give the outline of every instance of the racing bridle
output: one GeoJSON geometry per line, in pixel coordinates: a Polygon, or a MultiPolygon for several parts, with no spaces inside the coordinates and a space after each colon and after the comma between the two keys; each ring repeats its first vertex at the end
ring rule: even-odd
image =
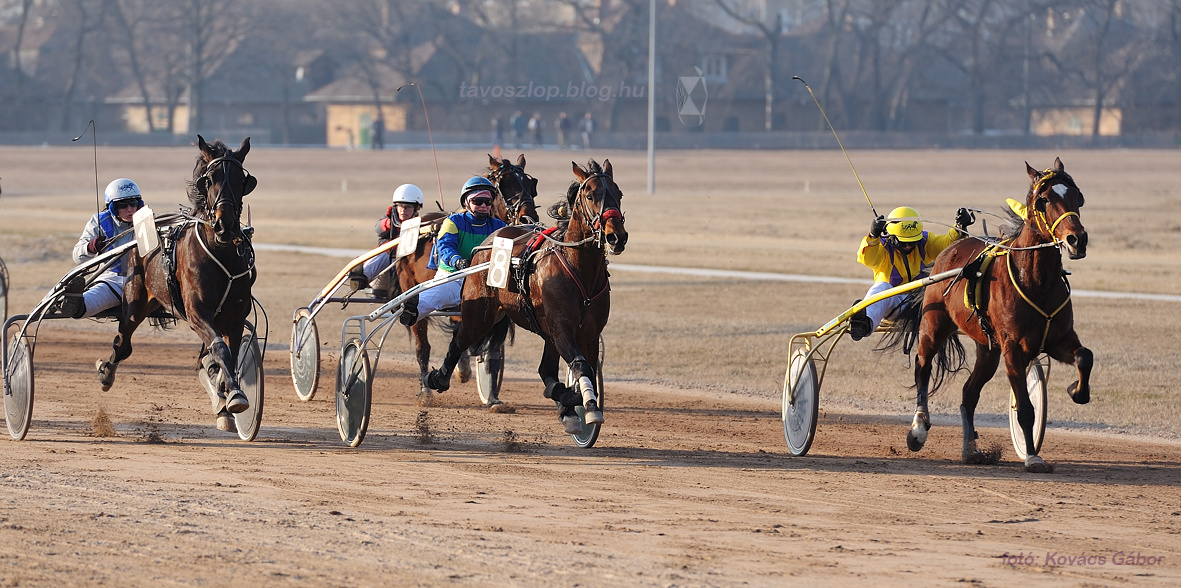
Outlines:
{"type": "Polygon", "coordinates": [[[527,203],[536,211],[535,194],[530,194],[529,187],[536,185],[536,179],[525,172],[521,166],[502,162],[499,167],[491,172],[489,179],[496,184],[505,202],[509,218],[515,224],[536,224],[539,219],[521,215],[527,203]],[[512,177],[520,187],[520,191],[511,202],[501,187],[501,182],[508,176],[512,177]]]}
{"type": "Polygon", "coordinates": [[[610,188],[615,184],[608,173],[598,172],[589,175],[580,182],[573,206],[579,213],[584,224],[593,230],[593,240],[599,248],[610,254],[618,254],[622,252],[628,238],[626,231],[614,231],[609,233],[606,231],[608,222],[612,219],[616,219],[621,229],[624,222],[624,216],[620,209],[622,196],[617,189],[610,188]],[[590,192],[586,189],[589,182],[595,178],[599,179],[596,189],[590,192]],[[597,215],[590,210],[596,201],[600,203],[597,215]],[[609,195],[613,200],[608,200],[609,195]]]}
{"type": "Polygon", "coordinates": [[[246,170],[241,162],[230,154],[217,157],[211,160],[206,164],[204,173],[193,182],[204,201],[203,211],[205,218],[204,224],[214,230],[216,240],[221,243],[231,243],[241,246],[244,236],[239,226],[242,210],[244,196],[250,193],[257,185],[257,179],[246,170]],[[234,166],[242,171],[241,194],[236,191],[230,176],[234,166]],[[210,190],[214,185],[218,186],[216,199],[210,199],[210,190]],[[224,217],[229,210],[234,211],[233,221],[228,223],[224,217]],[[221,178],[219,182],[213,178],[219,170],[221,178]]]}
{"type": "Polygon", "coordinates": [[[1078,208],[1083,207],[1084,199],[1082,193],[1069,175],[1062,171],[1047,168],[1030,189],[1033,198],[1031,216],[1039,230],[1044,231],[1055,247],[1065,247],[1073,260],[1084,256],[1087,242],[1087,235],[1085,231],[1080,235],[1072,233],[1062,240],[1057,236],[1056,230],[1061,222],[1071,217],[1080,218],[1078,210],[1066,210],[1050,223],[1046,213],[1052,196],[1047,192],[1054,192],[1066,208],[1066,197],[1072,189],[1078,196],[1078,208]]]}

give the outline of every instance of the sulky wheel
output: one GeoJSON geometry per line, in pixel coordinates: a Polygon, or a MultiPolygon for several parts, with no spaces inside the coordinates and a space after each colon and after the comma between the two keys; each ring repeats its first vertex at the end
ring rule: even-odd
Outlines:
{"type": "MultiPolygon", "coordinates": [[[[1035,419],[1033,429],[1033,434],[1035,454],[1039,452],[1044,438],[1047,410],[1047,397],[1046,380],[1048,368],[1048,359],[1043,356],[1032,362],[1027,374],[1026,383],[1030,400],[1033,406],[1035,419]]],[[[1011,390],[1011,399],[1009,415],[1009,421],[1011,437],[1015,451],[1019,459],[1025,460],[1028,456],[1024,434],[1018,421],[1015,395],[1011,390]]]]}
{"type": "Polygon", "coordinates": [[[250,406],[244,411],[234,415],[234,422],[240,438],[245,441],[253,441],[258,433],[262,418],[264,401],[264,381],[262,357],[258,343],[252,331],[248,330],[243,337],[239,351],[237,374],[240,388],[246,395],[250,406]]]}
{"type": "MultiPolygon", "coordinates": [[[[571,437],[579,448],[589,448],[595,445],[603,423],[589,424],[585,422],[585,408],[579,404],[575,409],[579,417],[583,419],[583,432],[579,434],[572,434],[571,437]]],[[[601,411],[605,411],[605,399],[603,369],[605,353],[604,341],[600,335],[599,342],[599,359],[595,385],[597,389],[598,403],[601,411]]],[[[573,388],[576,384],[576,376],[570,372],[567,366],[566,385],[573,388]]]]}
{"type": "Polygon", "coordinates": [[[15,440],[23,440],[28,432],[32,413],[34,397],[34,384],[32,360],[32,351],[26,338],[15,336],[9,346],[4,370],[5,374],[4,404],[6,421],[10,435],[15,440]]]}
{"type": "Polygon", "coordinates": [[[7,270],[3,260],[0,260],[0,325],[3,325],[7,320],[7,299],[9,287],[9,278],[7,270]]]}
{"type": "Polygon", "coordinates": [[[491,406],[495,404],[500,404],[499,393],[503,379],[504,367],[504,348],[502,344],[496,349],[489,350],[477,359],[476,368],[476,381],[477,389],[481,402],[486,406],[491,406]]]}
{"type": "Polygon", "coordinates": [[[313,398],[317,390],[320,368],[320,344],[317,325],[309,310],[304,307],[297,311],[293,326],[290,356],[291,364],[291,373],[297,396],[300,400],[308,401],[313,398]]]}
{"type": "Polygon", "coordinates": [[[805,349],[798,349],[792,354],[784,382],[782,405],[782,419],[784,436],[792,456],[802,456],[807,453],[814,439],[818,416],[818,403],[819,383],[814,361],[809,357],[805,349]]]}
{"type": "Polygon", "coordinates": [[[337,376],[336,395],[336,408],[338,429],[341,439],[351,447],[357,447],[363,440],[368,426],[371,406],[372,374],[370,363],[363,343],[355,338],[348,341],[341,353],[337,376]]]}

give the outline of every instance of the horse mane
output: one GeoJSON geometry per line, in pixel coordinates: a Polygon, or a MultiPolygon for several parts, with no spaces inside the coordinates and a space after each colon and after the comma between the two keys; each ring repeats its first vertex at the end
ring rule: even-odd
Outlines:
{"type": "MultiPolygon", "coordinates": [[[[205,210],[207,205],[206,196],[200,193],[196,186],[197,179],[204,175],[207,169],[208,163],[205,158],[205,154],[201,151],[197,156],[192,177],[193,178],[187,181],[187,194],[188,198],[197,211],[205,210]]],[[[230,154],[231,150],[219,139],[207,144],[210,149],[214,154],[214,158],[224,157],[230,154]]]]}

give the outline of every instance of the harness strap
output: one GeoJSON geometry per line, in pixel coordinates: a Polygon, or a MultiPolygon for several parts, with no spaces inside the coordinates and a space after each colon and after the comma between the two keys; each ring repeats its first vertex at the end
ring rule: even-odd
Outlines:
{"type": "Polygon", "coordinates": [[[1039,347],[1039,353],[1044,346],[1053,319],[1071,300],[1069,288],[1069,283],[1064,281],[1067,286],[1068,294],[1065,300],[1052,312],[1048,313],[1041,308],[1030,299],[1021,288],[1017,282],[1011,263],[1011,255],[1007,259],[1007,264],[1010,280],[1019,295],[1033,308],[1040,314],[1048,320],[1044,331],[1042,341],[1039,347]]]}
{"type": "Polygon", "coordinates": [[[231,289],[234,281],[239,278],[246,276],[252,272],[254,268],[254,263],[252,258],[246,270],[236,275],[230,273],[230,272],[210,250],[201,237],[199,229],[195,229],[196,234],[196,238],[201,247],[225,274],[230,279],[215,311],[215,316],[220,313],[231,289]]]}
{"type": "Polygon", "coordinates": [[[582,281],[577,274],[573,271],[565,257],[560,250],[554,250],[555,255],[567,273],[574,281],[583,297],[583,311],[585,314],[585,308],[590,306],[590,304],[604,293],[609,290],[609,280],[605,282],[602,288],[594,296],[589,296],[582,281]]]}

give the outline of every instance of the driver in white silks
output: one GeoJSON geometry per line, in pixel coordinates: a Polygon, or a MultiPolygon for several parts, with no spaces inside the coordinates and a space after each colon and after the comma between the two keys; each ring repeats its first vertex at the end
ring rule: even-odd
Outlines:
{"type": "MultiPolygon", "coordinates": [[[[395,189],[392,198],[392,202],[385,215],[378,220],[374,227],[379,246],[399,237],[402,223],[418,216],[424,201],[424,195],[420,188],[412,184],[402,184],[395,189]]],[[[353,269],[350,275],[355,291],[370,285],[374,297],[380,299],[388,299],[395,283],[393,265],[396,259],[396,249],[391,249],[365,261],[362,267],[353,269]]]]}
{"type": "MultiPolygon", "coordinates": [[[[105,189],[106,209],[93,215],[86,224],[79,239],[72,252],[74,262],[78,264],[95,257],[108,249],[134,241],[135,237],[132,227],[133,216],[144,204],[139,186],[131,179],[121,178],[111,182],[105,189]]],[[[97,278],[89,288],[85,288],[85,279],[81,276],[76,277],[67,286],[61,308],[62,314],[74,318],[85,318],[121,304],[125,282],[125,271],[128,258],[126,253],[97,278]]]]}

